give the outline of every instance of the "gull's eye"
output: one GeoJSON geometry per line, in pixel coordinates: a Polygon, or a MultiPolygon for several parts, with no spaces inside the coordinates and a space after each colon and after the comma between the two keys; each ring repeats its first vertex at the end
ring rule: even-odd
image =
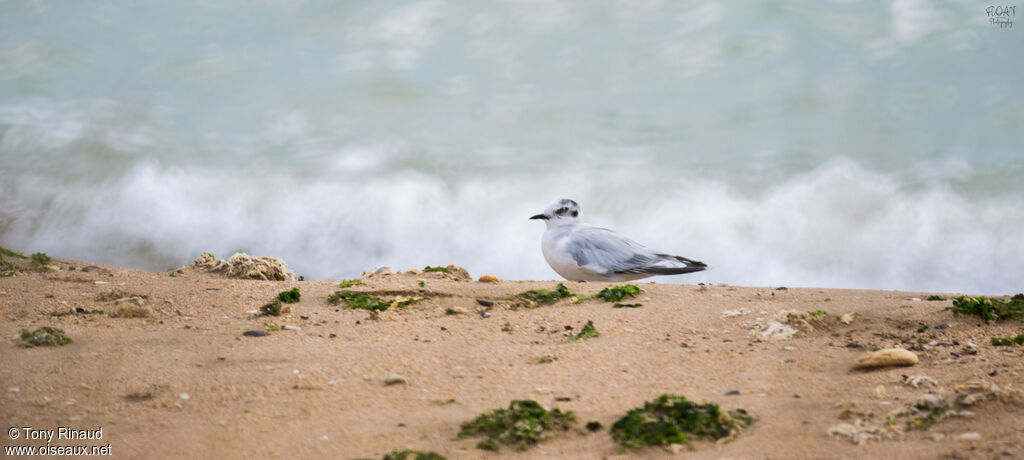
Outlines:
{"type": "Polygon", "coordinates": [[[578,211],[572,211],[571,215],[573,216],[571,217],[577,217],[578,215],[578,211]]]}

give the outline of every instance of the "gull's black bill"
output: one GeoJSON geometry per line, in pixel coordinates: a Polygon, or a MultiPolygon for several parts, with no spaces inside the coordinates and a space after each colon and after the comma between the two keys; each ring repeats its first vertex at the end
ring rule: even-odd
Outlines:
{"type": "Polygon", "coordinates": [[[541,219],[545,220],[549,219],[549,217],[543,214],[538,214],[528,218],[531,219],[541,219]]]}

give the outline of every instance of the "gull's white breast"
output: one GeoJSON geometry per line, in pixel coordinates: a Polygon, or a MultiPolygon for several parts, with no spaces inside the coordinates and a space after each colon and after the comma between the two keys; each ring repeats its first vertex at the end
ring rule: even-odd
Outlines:
{"type": "Polygon", "coordinates": [[[576,225],[564,225],[547,229],[542,236],[542,252],[547,262],[556,273],[568,280],[581,281],[601,281],[614,280],[615,277],[604,276],[599,267],[592,270],[579,266],[566,247],[570,240],[576,225]]]}

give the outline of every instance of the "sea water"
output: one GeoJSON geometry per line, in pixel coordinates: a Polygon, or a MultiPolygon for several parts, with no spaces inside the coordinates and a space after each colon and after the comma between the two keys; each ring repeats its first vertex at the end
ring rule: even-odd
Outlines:
{"type": "Polygon", "coordinates": [[[41,0],[0,3],[0,246],[154,271],[183,265],[207,250],[224,259],[236,251],[280,257],[306,278],[348,278],[384,265],[400,270],[449,263],[508,279],[556,279],[539,251],[542,224],[527,219],[558,197],[581,202],[585,221],[612,228],[657,249],[704,261],[714,269],[657,281],[917,290],[1002,294],[1024,290],[1024,91],[1024,25],[1005,27],[1016,17],[974,1],[688,2],[639,0],[336,2],[294,1],[63,2],[41,0]]]}

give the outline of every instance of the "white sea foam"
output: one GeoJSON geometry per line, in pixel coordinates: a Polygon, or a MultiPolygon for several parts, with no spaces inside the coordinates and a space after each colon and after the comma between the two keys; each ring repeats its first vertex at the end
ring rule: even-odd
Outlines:
{"type": "Polygon", "coordinates": [[[55,190],[30,177],[6,178],[10,192],[2,201],[5,245],[28,251],[42,250],[55,255],[157,270],[182,265],[205,250],[225,256],[237,250],[284,258],[299,274],[314,278],[344,278],[381,265],[403,268],[454,262],[477,274],[489,273],[505,278],[556,279],[538,252],[541,228],[528,220],[551,196],[571,196],[582,203],[589,222],[615,228],[651,246],[702,260],[715,268],[708,272],[659,280],[682,282],[724,282],[729,284],[882,288],[993,293],[1018,290],[1024,246],[1018,234],[1024,220],[1020,198],[967,198],[941,183],[908,188],[893,176],[866,170],[850,160],[837,160],[757,194],[742,193],[721,182],[687,178],[666,189],[651,172],[626,175],[618,186],[592,180],[585,174],[558,177],[542,176],[522,179],[467,177],[451,183],[415,172],[381,174],[364,179],[284,175],[253,171],[226,171],[141,164],[121,178],[92,187],[55,190]]]}

